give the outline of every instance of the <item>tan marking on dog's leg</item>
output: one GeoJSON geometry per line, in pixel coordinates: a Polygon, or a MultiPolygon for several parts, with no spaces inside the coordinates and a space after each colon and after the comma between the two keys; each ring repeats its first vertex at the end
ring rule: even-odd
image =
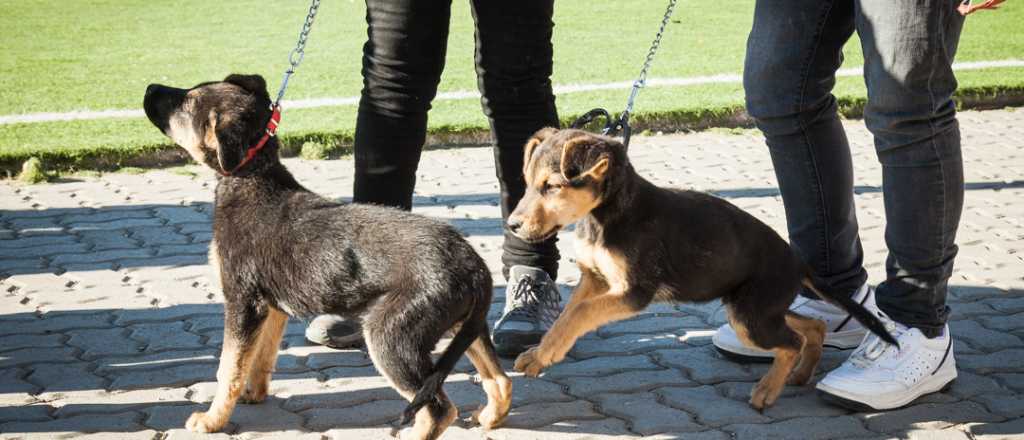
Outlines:
{"type": "Polygon", "coordinates": [[[186,422],[186,428],[194,432],[202,432],[206,433],[220,431],[227,422],[245,385],[254,352],[253,347],[247,345],[242,341],[237,340],[225,326],[225,336],[217,374],[217,390],[213,401],[209,409],[205,412],[194,412],[186,422]]]}
{"type": "Polygon", "coordinates": [[[249,370],[247,387],[239,400],[243,403],[260,403],[266,398],[272,374],[274,370],[279,351],[281,341],[288,318],[286,314],[271,307],[261,328],[256,342],[252,364],[249,370]]]}
{"type": "Polygon", "coordinates": [[[221,264],[218,245],[215,239],[212,239],[209,245],[208,258],[208,263],[211,267],[212,275],[216,278],[213,280],[216,285],[222,285],[221,280],[221,264]]]}
{"type": "Polygon", "coordinates": [[[796,363],[800,351],[787,348],[778,348],[773,350],[775,354],[775,357],[772,365],[768,372],[764,375],[752,391],[749,403],[754,408],[760,411],[770,406],[776,401],[785,385],[786,380],[796,363]]]}
{"type": "Polygon", "coordinates": [[[802,336],[802,343],[799,362],[788,379],[788,383],[792,385],[805,385],[813,375],[822,355],[824,336],[827,329],[825,323],[819,320],[802,316],[795,313],[789,312],[785,317],[787,325],[796,332],[802,336]]]}
{"type": "Polygon", "coordinates": [[[613,292],[596,295],[567,308],[543,338],[539,346],[534,347],[523,353],[516,360],[514,369],[535,378],[544,368],[561,361],[579,337],[607,323],[628,318],[636,315],[637,311],[627,304],[625,294],[621,292],[613,292]]]}
{"type": "MultiPolygon", "coordinates": [[[[417,411],[414,424],[409,433],[408,438],[416,440],[434,440],[440,437],[443,432],[451,425],[458,416],[458,410],[442,390],[438,396],[448,409],[445,415],[436,419],[431,415],[429,407],[424,407],[417,411]]],[[[404,434],[399,437],[404,440],[408,437],[404,434]]]]}
{"type": "Polygon", "coordinates": [[[483,429],[488,430],[500,426],[509,413],[511,402],[512,383],[503,370],[493,350],[488,350],[481,338],[477,338],[470,346],[466,353],[471,362],[476,369],[481,378],[482,386],[487,396],[487,404],[476,411],[473,416],[483,429]]]}

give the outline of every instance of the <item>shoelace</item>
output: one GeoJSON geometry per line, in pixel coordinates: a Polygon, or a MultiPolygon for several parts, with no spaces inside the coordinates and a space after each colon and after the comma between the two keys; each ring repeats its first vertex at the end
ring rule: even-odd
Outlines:
{"type": "MultiPolygon", "coordinates": [[[[867,368],[891,349],[896,351],[897,347],[886,342],[873,333],[869,333],[867,342],[852,353],[849,359],[851,363],[860,368],[867,368]]],[[[898,340],[907,329],[900,326],[880,313],[878,313],[888,331],[898,340]]]]}
{"type": "Polygon", "coordinates": [[[557,313],[559,306],[559,299],[552,298],[545,288],[544,283],[540,282],[529,276],[520,278],[512,291],[513,308],[508,314],[510,318],[523,318],[540,321],[550,327],[557,318],[557,313]]]}

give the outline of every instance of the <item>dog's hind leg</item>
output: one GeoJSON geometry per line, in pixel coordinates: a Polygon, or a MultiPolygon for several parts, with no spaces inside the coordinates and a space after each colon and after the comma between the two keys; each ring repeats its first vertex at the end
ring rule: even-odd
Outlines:
{"type": "Polygon", "coordinates": [[[233,307],[226,305],[224,339],[217,375],[217,390],[208,412],[194,412],[186,422],[186,428],[194,432],[215,432],[221,430],[228,421],[238,399],[244,389],[257,349],[257,342],[260,336],[265,330],[265,326],[270,320],[265,306],[245,307],[238,311],[233,311],[233,307]]]}
{"type": "Polygon", "coordinates": [[[472,344],[466,353],[480,376],[483,388],[487,396],[487,404],[474,413],[474,418],[485,429],[492,429],[501,425],[510,410],[512,385],[499,362],[495,349],[491,341],[487,325],[483,325],[481,334],[472,344]]]}
{"type": "Polygon", "coordinates": [[[261,327],[254,350],[252,365],[249,371],[246,389],[240,398],[241,403],[261,403],[266,397],[268,392],[270,380],[275,367],[281,340],[288,318],[286,314],[274,308],[270,308],[265,322],[261,327]]]}
{"type": "MultiPolygon", "coordinates": [[[[411,315],[407,310],[393,314],[385,313],[364,318],[364,337],[367,350],[377,370],[383,375],[402,397],[411,402],[435,367],[429,352],[440,338],[440,333],[433,337],[424,334],[423,328],[431,326],[423,320],[417,325],[404,317],[411,315]]],[[[458,416],[458,411],[442,389],[430,402],[416,413],[414,425],[409,434],[413,440],[432,440],[438,438],[441,434],[458,416]]],[[[402,439],[410,438],[403,433],[402,439]]]]}
{"type": "Polygon", "coordinates": [[[788,384],[795,385],[804,385],[810,380],[822,356],[824,336],[826,329],[825,322],[810,318],[788,311],[785,318],[788,326],[802,336],[803,343],[800,352],[800,360],[788,379],[788,384]]]}
{"type": "Polygon", "coordinates": [[[801,335],[788,326],[783,310],[777,313],[767,310],[751,310],[739,311],[731,305],[727,307],[729,321],[741,341],[746,345],[764,350],[771,350],[776,354],[770,369],[753,388],[749,402],[751,406],[760,411],[774,403],[781,393],[791,372],[795,366],[799,357],[803,341],[801,335]]]}

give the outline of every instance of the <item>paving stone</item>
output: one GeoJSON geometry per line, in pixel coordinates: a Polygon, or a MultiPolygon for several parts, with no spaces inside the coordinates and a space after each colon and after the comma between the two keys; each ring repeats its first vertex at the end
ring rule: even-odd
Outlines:
{"type": "Polygon", "coordinates": [[[99,223],[91,222],[82,222],[66,223],[65,226],[72,232],[99,230],[116,230],[147,226],[160,226],[164,224],[164,220],[157,218],[149,217],[151,218],[129,218],[99,223]]]}
{"type": "Polygon", "coordinates": [[[154,387],[180,387],[206,380],[215,380],[216,367],[208,363],[194,363],[165,367],[153,370],[131,371],[114,375],[114,379],[109,388],[115,390],[143,389],[154,387]]]}
{"type": "Polygon", "coordinates": [[[357,350],[332,350],[325,353],[315,353],[311,354],[307,357],[306,364],[309,368],[316,370],[332,367],[363,367],[372,365],[372,362],[366,354],[357,350]]]}
{"type": "Polygon", "coordinates": [[[76,233],[83,243],[87,243],[91,246],[90,250],[95,251],[100,251],[118,249],[133,249],[137,248],[141,245],[140,241],[131,238],[129,234],[122,230],[87,230],[76,233]]]}
{"type": "Polygon", "coordinates": [[[93,373],[90,365],[86,363],[71,363],[67,364],[47,363],[33,364],[31,374],[25,379],[39,386],[41,390],[49,392],[58,392],[91,389],[103,389],[107,381],[93,373]]]}
{"type": "Polygon", "coordinates": [[[342,408],[315,408],[300,412],[305,421],[305,428],[315,431],[325,431],[333,428],[355,426],[371,426],[394,422],[400,418],[402,410],[407,406],[407,402],[403,400],[376,400],[358,405],[342,408]]]}
{"type": "Polygon", "coordinates": [[[867,429],[877,432],[892,433],[908,429],[943,429],[960,423],[979,422],[1001,422],[1004,418],[990,413],[978,403],[965,401],[955,403],[941,404],[924,404],[911,406],[906,408],[882,413],[865,414],[856,416],[865,419],[867,429]]]}
{"type": "Polygon", "coordinates": [[[1024,341],[1017,337],[1007,333],[990,330],[971,320],[962,320],[950,322],[950,330],[955,339],[962,340],[975,347],[983,347],[988,351],[994,351],[1009,348],[1015,348],[1024,347],[1024,341]]]}
{"type": "Polygon", "coordinates": [[[32,364],[44,362],[74,362],[78,360],[75,357],[75,350],[67,347],[61,347],[59,348],[30,348],[8,351],[0,354],[0,368],[5,368],[32,364]]]}
{"type": "Polygon", "coordinates": [[[1017,395],[984,394],[970,398],[976,402],[980,403],[993,413],[1008,418],[1021,417],[1024,413],[1024,396],[1017,395]]]}
{"type": "Polygon", "coordinates": [[[124,219],[145,219],[153,217],[153,213],[147,209],[139,209],[135,210],[102,208],[91,210],[83,213],[68,215],[61,218],[61,224],[73,225],[83,223],[101,223],[114,221],[124,219]]]}
{"type": "Polygon", "coordinates": [[[58,438],[78,433],[107,432],[141,431],[145,429],[139,422],[140,415],[136,413],[124,413],[120,414],[95,414],[55,419],[50,421],[19,421],[0,424],[0,431],[8,435],[15,435],[20,438],[33,439],[49,439],[58,438]]]}
{"type": "Polygon", "coordinates": [[[520,406],[512,409],[504,426],[508,428],[536,428],[550,425],[556,422],[570,420],[595,420],[605,418],[600,414],[594,411],[593,405],[588,402],[578,400],[570,402],[546,402],[520,406]]]}
{"type": "Polygon", "coordinates": [[[317,384],[315,389],[309,390],[294,390],[302,394],[283,395],[286,399],[282,407],[290,411],[301,411],[313,408],[339,408],[357,405],[378,400],[401,399],[400,395],[391,387],[387,380],[377,374],[376,370],[372,367],[336,367],[321,372],[327,375],[328,380],[322,384],[317,384]]]}
{"type": "Polygon", "coordinates": [[[148,322],[173,321],[181,320],[200,315],[223,314],[223,305],[212,303],[210,304],[187,304],[164,307],[145,309],[133,309],[118,311],[117,318],[113,323],[117,325],[127,325],[148,322]]]}
{"type": "Polygon", "coordinates": [[[86,252],[88,245],[80,243],[45,246],[39,246],[27,248],[17,248],[4,249],[0,248],[0,259],[9,258],[18,259],[56,256],[54,259],[60,261],[65,254],[77,254],[86,252]]]}
{"type": "Polygon", "coordinates": [[[711,347],[701,347],[682,350],[659,350],[656,354],[660,364],[684,370],[691,379],[701,383],[708,384],[739,380],[758,380],[767,370],[766,364],[746,366],[725,360],[711,347]]]}
{"type": "Polygon", "coordinates": [[[743,439],[786,438],[795,435],[802,439],[830,439],[854,437],[872,437],[876,435],[865,429],[859,421],[849,416],[840,416],[838,417],[802,417],[769,424],[735,424],[722,427],[721,429],[732,433],[737,438],[743,439]]]}
{"type": "Polygon", "coordinates": [[[144,344],[145,351],[158,351],[168,349],[202,348],[201,336],[185,331],[185,322],[177,321],[162,323],[143,323],[130,326],[131,332],[129,337],[144,344]]]}
{"type": "Polygon", "coordinates": [[[1019,439],[1024,431],[1024,418],[1019,418],[1011,421],[1000,423],[971,423],[967,425],[967,431],[971,433],[972,440],[992,440],[1019,439]]]}
{"type": "Polygon", "coordinates": [[[59,399],[58,406],[53,415],[60,418],[73,417],[79,415],[99,413],[120,413],[131,410],[139,409],[155,405],[172,404],[181,404],[187,402],[186,396],[187,388],[154,388],[143,390],[118,390],[114,391],[94,390],[79,390],[56,393],[44,393],[39,397],[44,400],[59,399]]]}
{"type": "Polygon", "coordinates": [[[1024,393],[1024,373],[1003,373],[999,374],[992,374],[991,377],[999,380],[1002,385],[1019,393],[1024,393]]]}
{"type": "Polygon", "coordinates": [[[16,349],[36,347],[62,347],[64,336],[59,334],[28,334],[24,335],[12,335],[0,337],[0,352],[10,351],[16,349]]]}
{"type": "MultiPolygon", "coordinates": [[[[624,433],[629,432],[625,423],[621,420],[613,418],[604,418],[602,419],[578,420],[566,420],[539,427],[521,427],[505,426],[487,433],[487,437],[496,440],[531,439],[540,438],[562,440],[603,440],[620,439],[626,437],[635,437],[624,433]]],[[[694,439],[703,440],[695,435],[694,439]]]]}
{"type": "Polygon", "coordinates": [[[66,332],[70,337],[66,344],[83,350],[83,358],[93,359],[100,356],[133,354],[142,351],[144,345],[128,338],[128,330],[121,328],[113,328],[109,329],[87,329],[73,330],[66,332]]]}
{"type": "Polygon", "coordinates": [[[685,377],[679,370],[658,370],[656,371],[631,371],[600,377],[570,377],[559,380],[559,382],[567,385],[571,394],[576,396],[589,397],[597,394],[645,391],[667,385],[688,386],[697,385],[685,377]]]}
{"type": "Polygon", "coordinates": [[[1004,332],[1018,330],[1024,328],[1024,312],[1015,314],[1007,315],[980,316],[978,319],[984,326],[990,329],[1004,332]]]}
{"type": "Polygon", "coordinates": [[[747,403],[742,403],[719,395],[712,386],[705,386],[691,388],[669,387],[658,388],[655,393],[663,398],[662,402],[672,407],[680,409],[694,415],[699,423],[706,426],[717,427],[729,424],[760,423],[768,422],[769,418],[752,409],[747,403]]]}
{"type": "Polygon", "coordinates": [[[961,355],[956,358],[958,368],[971,370],[980,374],[986,374],[994,372],[1018,372],[1021,368],[1020,360],[1024,358],[1024,349],[1018,348],[1013,348],[987,354],[979,354],[961,355]]]}
{"type": "Polygon", "coordinates": [[[950,388],[949,393],[960,398],[965,398],[983,395],[992,395],[1009,394],[1015,391],[1003,387],[992,378],[975,374],[965,371],[958,371],[957,377],[950,388]]]}
{"type": "Polygon", "coordinates": [[[687,328],[700,329],[706,329],[708,326],[701,320],[694,316],[669,316],[643,315],[636,318],[624,321],[621,321],[604,326],[597,331],[599,335],[606,338],[624,334],[637,333],[645,334],[670,333],[676,334],[678,330],[687,328]]]}
{"type": "Polygon", "coordinates": [[[669,333],[659,333],[655,334],[627,334],[607,339],[589,338],[583,338],[578,340],[570,352],[571,357],[583,359],[603,355],[615,355],[638,354],[666,348],[681,348],[685,346],[677,339],[677,335],[669,333]]]}
{"type": "Polygon", "coordinates": [[[34,422],[51,420],[50,412],[52,408],[47,405],[37,404],[35,405],[13,406],[4,406],[0,407],[0,424],[11,422],[34,422]]]}
{"type": "Polygon", "coordinates": [[[640,394],[601,394],[594,399],[599,403],[601,412],[630,421],[631,430],[645,436],[658,433],[700,431],[706,429],[701,425],[695,422],[693,416],[686,412],[658,404],[656,396],[650,393],[640,394]]]}
{"type": "MultiPolygon", "coordinates": [[[[16,239],[0,239],[0,250],[5,251],[16,249],[21,249],[72,245],[78,244],[75,237],[70,235],[59,235],[51,236],[43,235],[45,236],[23,237],[16,239]]],[[[14,257],[21,254],[14,253],[14,257]]]]}
{"type": "Polygon", "coordinates": [[[188,206],[186,207],[159,207],[154,209],[157,216],[166,220],[171,224],[198,222],[207,222],[211,221],[210,213],[200,210],[198,206],[188,206]]]}
{"type": "Polygon", "coordinates": [[[618,372],[633,370],[658,370],[663,368],[656,364],[648,357],[644,355],[634,355],[632,356],[602,356],[574,362],[567,360],[549,367],[544,373],[545,379],[555,379],[574,376],[604,376],[618,372]]]}
{"type": "Polygon", "coordinates": [[[50,259],[50,264],[58,267],[76,264],[89,264],[107,262],[128,258],[147,258],[151,256],[150,250],[141,249],[116,249],[83,253],[64,253],[55,256],[50,259]]]}
{"type": "Polygon", "coordinates": [[[206,349],[197,350],[178,350],[144,354],[136,356],[110,357],[104,357],[95,361],[98,365],[96,373],[108,376],[113,376],[134,371],[138,371],[167,368],[178,365],[195,363],[212,364],[215,370],[220,350],[206,349]]]}
{"type": "Polygon", "coordinates": [[[30,383],[24,379],[27,374],[26,370],[15,368],[9,368],[5,369],[0,369],[0,394],[13,393],[34,393],[39,391],[39,387],[30,383]]]}

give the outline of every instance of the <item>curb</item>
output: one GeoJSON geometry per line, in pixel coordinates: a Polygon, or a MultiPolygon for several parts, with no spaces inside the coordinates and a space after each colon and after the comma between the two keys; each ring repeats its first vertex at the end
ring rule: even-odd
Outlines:
{"type": "MultiPolygon", "coordinates": [[[[0,156],[0,177],[15,177],[23,162],[33,157],[40,158],[47,171],[111,171],[126,167],[159,168],[184,164],[189,161],[189,155],[172,144],[153,144],[127,150],[123,148],[100,148],[84,153],[52,152],[0,156]]],[[[685,132],[715,127],[730,128],[754,126],[753,121],[742,106],[698,109],[685,109],[673,111],[635,114],[632,120],[634,133],[655,132],[685,132]]],[[[314,132],[282,135],[281,155],[287,157],[300,156],[307,159],[332,159],[352,154],[352,132],[314,132]]],[[[999,87],[979,87],[958,90],[955,97],[958,109],[987,110],[1009,107],[1024,107],[1024,87],[1003,88],[999,87]]],[[[491,143],[490,131],[484,127],[468,128],[441,126],[430,130],[424,149],[439,149],[486,146],[491,143]]],[[[862,118],[866,98],[838,98],[840,116],[849,119],[862,118]]],[[[567,127],[579,114],[562,118],[562,125],[567,127]]]]}

